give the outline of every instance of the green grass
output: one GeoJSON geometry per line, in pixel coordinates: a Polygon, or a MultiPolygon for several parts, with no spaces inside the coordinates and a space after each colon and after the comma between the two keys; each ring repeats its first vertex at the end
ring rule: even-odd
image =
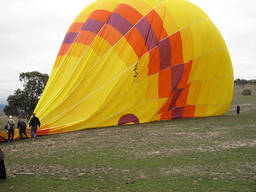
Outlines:
{"type": "Polygon", "coordinates": [[[193,119],[174,120],[153,123],[87,130],[50,136],[39,137],[33,144],[31,140],[24,140],[10,144],[6,143],[0,144],[6,155],[6,165],[9,179],[0,183],[0,191],[30,192],[57,191],[63,192],[68,191],[100,191],[114,191],[155,192],[176,191],[186,192],[190,191],[197,192],[256,192],[256,97],[254,91],[252,96],[247,97],[239,95],[240,88],[236,88],[234,98],[231,109],[225,116],[193,119]],[[237,116],[233,109],[237,104],[241,105],[241,115],[237,116]]]}

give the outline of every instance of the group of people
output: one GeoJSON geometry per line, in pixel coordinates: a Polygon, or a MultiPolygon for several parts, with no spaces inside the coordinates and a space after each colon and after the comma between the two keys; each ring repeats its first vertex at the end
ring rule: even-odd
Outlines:
{"type": "MultiPolygon", "coordinates": [[[[15,121],[12,116],[9,116],[7,121],[7,125],[4,127],[7,129],[8,133],[8,142],[12,142],[14,138],[15,121]]],[[[34,141],[34,139],[36,136],[36,132],[38,127],[40,127],[40,122],[39,118],[35,116],[35,114],[34,113],[32,118],[31,118],[29,122],[29,126],[31,129],[31,137],[34,141]]],[[[4,180],[5,178],[6,180],[6,172],[4,160],[4,154],[0,147],[0,179],[4,180]]],[[[24,134],[27,139],[28,137],[26,132],[26,128],[27,126],[25,122],[21,120],[19,120],[17,124],[17,127],[19,130],[20,139],[23,139],[23,136],[24,134]]]]}
{"type": "MultiPolygon", "coordinates": [[[[7,129],[8,133],[8,142],[11,143],[13,141],[14,137],[15,121],[12,116],[9,116],[7,121],[7,125],[4,127],[7,129]]],[[[29,122],[29,126],[31,129],[31,138],[34,140],[36,137],[36,132],[38,127],[40,127],[40,121],[38,117],[33,113],[33,117],[31,118],[29,122]]],[[[27,139],[28,137],[26,131],[27,124],[24,121],[20,120],[19,120],[17,124],[17,127],[19,130],[20,139],[23,139],[23,134],[27,139]]]]}

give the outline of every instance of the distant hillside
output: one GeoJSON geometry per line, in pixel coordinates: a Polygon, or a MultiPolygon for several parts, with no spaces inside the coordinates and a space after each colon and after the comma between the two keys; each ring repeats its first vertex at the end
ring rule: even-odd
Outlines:
{"type": "Polygon", "coordinates": [[[5,105],[4,104],[0,104],[0,111],[2,111],[4,109],[5,105]]]}

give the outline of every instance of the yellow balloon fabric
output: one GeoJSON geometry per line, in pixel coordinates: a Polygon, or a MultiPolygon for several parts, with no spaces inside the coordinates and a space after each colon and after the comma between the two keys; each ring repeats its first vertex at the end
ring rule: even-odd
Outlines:
{"type": "Polygon", "coordinates": [[[233,72],[231,60],[225,43],[219,31],[204,12],[199,8],[188,1],[183,0],[98,0],[83,10],[68,29],[52,70],[49,80],[37,106],[35,112],[41,121],[42,125],[38,131],[39,135],[59,133],[91,128],[111,126],[133,123],[140,123],[181,118],[216,116],[225,114],[230,106],[233,93],[233,72]]]}

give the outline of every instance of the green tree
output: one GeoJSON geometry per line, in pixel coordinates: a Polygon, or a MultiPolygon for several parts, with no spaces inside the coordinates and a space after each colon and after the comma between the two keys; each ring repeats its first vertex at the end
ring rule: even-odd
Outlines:
{"type": "Polygon", "coordinates": [[[8,104],[4,109],[5,114],[8,115],[15,115],[29,119],[33,112],[44,89],[49,77],[48,74],[43,74],[39,72],[35,71],[32,72],[20,73],[19,79],[23,84],[23,89],[17,89],[14,94],[9,96],[7,100],[8,104]]]}

